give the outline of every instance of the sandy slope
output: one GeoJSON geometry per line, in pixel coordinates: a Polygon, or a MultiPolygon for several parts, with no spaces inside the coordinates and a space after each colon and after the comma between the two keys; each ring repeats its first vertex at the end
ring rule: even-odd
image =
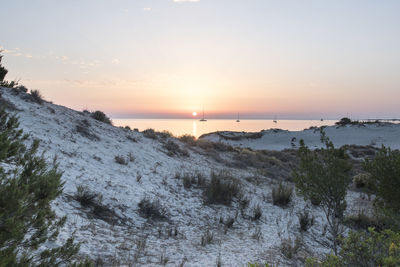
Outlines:
{"type": "MultiPolygon", "coordinates": [[[[67,223],[60,235],[60,240],[64,240],[74,231],[78,242],[82,242],[81,251],[82,255],[101,260],[108,266],[113,262],[122,266],[159,266],[163,257],[168,259],[167,266],[177,266],[185,259],[185,266],[214,266],[219,256],[224,266],[243,266],[249,261],[265,261],[286,266],[292,265],[293,261],[287,260],[281,255],[279,247],[283,238],[300,236],[296,214],[305,207],[305,203],[297,197],[288,208],[275,207],[271,202],[271,186],[280,182],[262,176],[252,169],[243,170],[229,169],[239,180],[244,194],[251,202],[243,217],[239,212],[237,200],[230,207],[219,205],[204,205],[201,188],[184,189],[182,180],[175,178],[175,173],[198,172],[208,176],[211,170],[228,169],[228,168],[201,153],[190,149],[190,157],[168,156],[162,145],[163,141],[145,138],[141,133],[111,126],[94,120],[87,114],[46,102],[41,105],[24,100],[20,96],[12,94],[10,89],[2,88],[3,98],[15,104],[19,110],[20,126],[33,138],[40,139],[42,148],[49,160],[57,155],[60,167],[64,172],[65,189],[62,197],[58,198],[53,205],[59,216],[68,215],[67,223]],[[118,215],[112,224],[95,216],[73,199],[78,185],[83,185],[103,196],[103,202],[118,215]],[[148,220],[139,215],[138,202],[145,197],[157,198],[166,209],[168,216],[167,220],[148,220]],[[75,127],[87,119],[89,132],[97,136],[100,140],[92,140],[78,133],[75,127]],[[252,214],[252,207],[258,204],[262,207],[262,220],[252,221],[244,217],[252,214]],[[209,245],[201,246],[201,238],[207,229],[214,233],[214,241],[209,245]],[[128,158],[130,152],[136,160],[125,165],[116,164],[114,157],[118,155],[128,158]],[[237,216],[232,228],[226,229],[219,221],[221,217],[225,219],[237,216]],[[147,240],[144,251],[139,249],[138,242],[147,240]],[[259,241],[253,238],[258,229],[263,235],[259,241]],[[142,176],[139,183],[137,176],[142,176]]],[[[308,207],[316,218],[316,223],[309,232],[302,235],[303,247],[297,257],[313,254],[320,255],[329,251],[318,242],[324,239],[324,223],[321,211],[308,207]]],[[[283,149],[284,145],[293,135],[287,132],[278,133],[268,132],[262,139],[245,143],[255,147],[262,146],[271,138],[276,138],[282,144],[272,148],[283,149]]],[[[359,194],[351,193],[349,197],[350,201],[358,201],[359,194]]],[[[311,130],[304,134],[311,137],[315,135],[311,130]]],[[[343,132],[350,129],[344,128],[338,130],[343,132]]],[[[181,147],[185,145],[174,139],[181,147]]]]}

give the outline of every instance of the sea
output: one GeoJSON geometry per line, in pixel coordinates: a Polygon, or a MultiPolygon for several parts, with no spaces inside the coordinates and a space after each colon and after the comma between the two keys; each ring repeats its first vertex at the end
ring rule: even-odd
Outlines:
{"type": "Polygon", "coordinates": [[[278,129],[294,131],[300,131],[315,126],[332,125],[339,120],[286,120],[278,120],[275,122],[272,120],[256,120],[244,119],[237,122],[233,119],[211,119],[203,122],[198,119],[129,119],[113,118],[112,120],[114,125],[123,127],[128,126],[132,129],[137,129],[140,131],[151,128],[157,131],[167,131],[178,137],[187,134],[195,136],[197,138],[204,134],[217,131],[257,132],[263,130],[274,129],[278,128],[278,129]]]}

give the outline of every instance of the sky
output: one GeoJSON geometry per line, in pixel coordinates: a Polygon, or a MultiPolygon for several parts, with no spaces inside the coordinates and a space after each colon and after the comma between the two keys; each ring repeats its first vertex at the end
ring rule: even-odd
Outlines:
{"type": "Polygon", "coordinates": [[[400,118],[400,0],[390,0],[185,0],[2,0],[0,24],[0,47],[3,51],[3,64],[9,71],[8,80],[18,80],[30,89],[39,89],[47,100],[79,110],[102,110],[114,118],[131,117],[178,118],[191,117],[194,110],[201,114],[203,107],[208,118],[221,118],[236,117],[239,111],[242,118],[268,119],[274,117],[295,119],[351,117],[355,119],[370,118],[400,118]]]}

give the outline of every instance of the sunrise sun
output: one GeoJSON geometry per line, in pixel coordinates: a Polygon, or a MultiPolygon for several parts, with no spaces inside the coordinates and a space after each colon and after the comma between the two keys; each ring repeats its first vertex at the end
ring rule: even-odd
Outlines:
{"type": "Polygon", "coordinates": [[[193,117],[197,116],[197,112],[193,111],[195,112],[192,112],[192,116],[195,116],[193,117]]]}

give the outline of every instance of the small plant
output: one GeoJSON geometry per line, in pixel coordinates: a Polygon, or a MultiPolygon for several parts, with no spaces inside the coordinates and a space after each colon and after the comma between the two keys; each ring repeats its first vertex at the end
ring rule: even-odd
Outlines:
{"type": "Polygon", "coordinates": [[[166,210],[165,208],[161,206],[159,199],[151,200],[145,197],[138,203],[139,210],[142,216],[146,218],[157,219],[165,219],[166,217],[166,210]]]}
{"type": "Polygon", "coordinates": [[[126,159],[122,156],[118,156],[120,155],[116,156],[115,155],[115,159],[114,157],[116,163],[123,165],[128,165],[128,163],[126,159]]]}
{"type": "Polygon", "coordinates": [[[262,238],[262,234],[261,229],[260,227],[256,227],[256,228],[253,234],[252,233],[252,238],[258,241],[260,241],[262,238]]]}
{"type": "Polygon", "coordinates": [[[252,220],[255,221],[259,220],[261,218],[262,214],[262,210],[260,205],[259,204],[257,205],[254,207],[253,206],[253,211],[252,220]]]}
{"type": "Polygon", "coordinates": [[[300,229],[300,230],[304,232],[308,231],[309,228],[314,224],[315,218],[312,216],[310,214],[308,210],[304,209],[303,211],[298,213],[297,216],[299,221],[300,229]]]}
{"type": "Polygon", "coordinates": [[[211,244],[213,242],[214,236],[212,231],[208,230],[201,236],[201,244],[202,246],[206,246],[207,244],[211,244]]]}
{"type": "Polygon", "coordinates": [[[90,191],[88,187],[87,186],[79,185],[77,188],[76,192],[74,196],[74,199],[80,203],[81,205],[85,207],[92,206],[96,203],[102,201],[102,197],[101,194],[90,191]]]}
{"type": "Polygon", "coordinates": [[[353,185],[357,188],[366,188],[370,190],[373,190],[373,184],[371,174],[367,173],[362,173],[355,175],[353,178],[353,185]]]}
{"type": "Polygon", "coordinates": [[[166,149],[168,151],[167,154],[172,157],[172,156],[176,155],[180,156],[189,156],[189,152],[188,154],[187,150],[182,150],[178,144],[177,144],[173,141],[172,140],[168,140],[163,146],[165,150],[166,149]]]}
{"type": "Polygon", "coordinates": [[[106,123],[111,125],[112,123],[110,118],[106,116],[107,115],[103,112],[101,111],[96,111],[92,113],[91,112],[91,117],[95,119],[96,120],[106,123]]]}
{"type": "Polygon", "coordinates": [[[155,130],[150,128],[143,131],[143,136],[147,138],[156,140],[157,139],[157,135],[155,131],[153,131],[155,130]]]}
{"type": "Polygon", "coordinates": [[[212,172],[211,176],[211,180],[204,190],[205,200],[206,198],[206,203],[211,204],[217,204],[230,205],[234,197],[238,196],[240,192],[240,188],[238,183],[230,174],[226,172],[222,172],[218,173],[212,172]]]}
{"type": "Polygon", "coordinates": [[[283,240],[282,239],[280,248],[281,252],[286,258],[291,259],[295,256],[299,249],[300,249],[302,241],[301,240],[298,236],[294,241],[289,237],[290,238],[284,239],[283,240]]]}
{"type": "Polygon", "coordinates": [[[43,103],[43,97],[39,90],[31,90],[30,94],[32,98],[36,103],[41,104],[43,103]]]}
{"type": "Polygon", "coordinates": [[[272,194],[273,204],[276,205],[281,206],[285,206],[289,204],[291,200],[293,192],[293,188],[291,186],[285,185],[282,183],[281,182],[278,186],[273,188],[272,190],[272,194]]]}

